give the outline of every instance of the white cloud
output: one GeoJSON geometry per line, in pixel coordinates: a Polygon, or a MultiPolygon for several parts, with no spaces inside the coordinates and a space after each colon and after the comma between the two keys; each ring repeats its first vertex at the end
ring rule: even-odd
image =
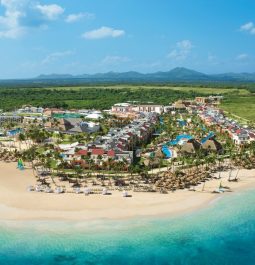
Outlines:
{"type": "Polygon", "coordinates": [[[26,1],[22,0],[18,1],[19,0],[0,0],[0,5],[2,5],[5,9],[5,11],[4,16],[0,16],[0,38],[16,38],[20,36],[24,33],[25,29],[19,24],[19,20],[23,17],[26,15],[25,14],[22,9],[26,1]]]}
{"type": "Polygon", "coordinates": [[[241,26],[240,29],[243,31],[250,31],[254,26],[252,22],[248,22],[250,23],[247,23],[241,26]]]}
{"type": "Polygon", "coordinates": [[[248,59],[249,57],[249,55],[245,53],[241,53],[243,54],[239,54],[236,58],[236,60],[240,61],[244,61],[248,59]]]}
{"type": "Polygon", "coordinates": [[[96,16],[94,14],[90,13],[80,13],[76,14],[71,14],[66,17],[65,21],[68,23],[72,23],[77,22],[83,19],[92,19],[96,16]]]}
{"type": "Polygon", "coordinates": [[[64,13],[64,9],[60,6],[55,4],[45,5],[37,4],[35,8],[39,10],[43,16],[50,20],[55,20],[59,18],[59,16],[63,14],[64,13]]]}
{"type": "Polygon", "coordinates": [[[5,7],[9,10],[15,10],[19,9],[25,5],[25,4],[29,2],[29,0],[0,0],[0,4],[5,7]]]}
{"type": "Polygon", "coordinates": [[[0,7],[2,6],[4,9],[4,15],[0,16],[0,38],[11,38],[15,39],[23,35],[31,28],[38,28],[42,29],[47,27],[46,22],[57,19],[65,10],[61,7],[54,4],[46,5],[42,5],[35,0],[0,0],[0,7]]]}
{"type": "Polygon", "coordinates": [[[187,40],[182,40],[184,41],[177,42],[175,47],[167,56],[168,58],[173,59],[178,61],[182,61],[186,59],[190,53],[193,48],[191,41],[187,40]]]}
{"type": "Polygon", "coordinates": [[[1,31],[0,32],[0,39],[2,38],[15,39],[23,35],[24,35],[25,31],[25,29],[20,27],[16,27],[18,28],[12,28],[7,30],[1,31]]]}
{"type": "Polygon", "coordinates": [[[255,35],[255,26],[253,22],[249,22],[245,24],[240,27],[240,30],[246,32],[251,33],[249,34],[255,35]]]}
{"type": "Polygon", "coordinates": [[[126,34],[124,30],[115,29],[108,27],[102,26],[104,27],[102,27],[98,29],[86,32],[81,36],[86,39],[93,40],[107,38],[115,38],[120,37],[126,34]]]}
{"type": "Polygon", "coordinates": [[[74,54],[74,51],[69,50],[67,51],[59,52],[55,52],[48,55],[42,60],[41,64],[43,64],[43,65],[52,63],[60,59],[74,54]]]}
{"type": "Polygon", "coordinates": [[[114,56],[106,56],[102,61],[101,63],[103,64],[112,65],[116,65],[116,64],[129,62],[131,61],[128,57],[114,56]]]}

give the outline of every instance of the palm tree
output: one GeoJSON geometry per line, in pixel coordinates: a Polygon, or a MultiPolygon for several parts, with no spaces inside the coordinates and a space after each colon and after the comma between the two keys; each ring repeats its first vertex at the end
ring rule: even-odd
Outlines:
{"type": "Polygon", "coordinates": [[[75,167],[74,165],[75,176],[76,174],[76,181],[78,185],[78,178],[80,178],[81,173],[82,175],[83,170],[81,166],[80,165],[76,165],[75,167]]]}
{"type": "Polygon", "coordinates": [[[21,149],[21,143],[26,140],[26,138],[25,134],[21,133],[18,135],[19,147],[20,151],[21,149]]]}

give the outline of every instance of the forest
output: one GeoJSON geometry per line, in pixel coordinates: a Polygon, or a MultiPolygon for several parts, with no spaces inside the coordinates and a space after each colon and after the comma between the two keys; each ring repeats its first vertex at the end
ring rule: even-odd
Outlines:
{"type": "Polygon", "coordinates": [[[16,87],[4,86],[0,87],[0,109],[4,111],[12,111],[25,105],[40,106],[45,108],[49,107],[71,109],[97,109],[101,110],[108,109],[114,104],[121,102],[136,101],[140,103],[150,103],[168,105],[179,99],[193,99],[197,96],[220,95],[224,95],[224,100],[221,106],[224,109],[249,120],[255,120],[255,91],[253,86],[246,87],[230,86],[222,84],[222,86],[193,86],[163,85],[144,85],[122,84],[116,85],[96,85],[56,87],[16,87]]]}

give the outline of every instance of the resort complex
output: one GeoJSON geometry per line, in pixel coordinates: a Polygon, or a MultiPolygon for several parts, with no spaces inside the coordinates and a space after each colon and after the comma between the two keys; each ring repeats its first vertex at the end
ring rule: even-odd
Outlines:
{"type": "Polygon", "coordinates": [[[160,1],[140,0],[74,0],[0,0],[0,265],[255,265],[255,48],[255,0],[164,0],[160,1]]]}
{"type": "Polygon", "coordinates": [[[74,0],[0,0],[0,265],[255,265],[255,53],[255,0],[164,0],[160,1],[140,0],[74,0]]]}
{"type": "MultiPolygon", "coordinates": [[[[0,160],[17,162],[19,169],[32,168],[34,173],[36,183],[27,187],[28,191],[33,191],[51,193],[98,193],[107,194],[111,191],[116,190],[123,192],[123,196],[127,196],[128,192],[155,192],[166,193],[182,189],[195,190],[202,185],[202,191],[209,180],[216,179],[221,179],[221,170],[229,169],[228,181],[238,181],[238,171],[242,168],[254,168],[255,164],[254,150],[255,138],[255,129],[252,125],[244,124],[226,115],[219,105],[223,98],[222,96],[211,96],[179,100],[166,106],[149,103],[142,104],[138,102],[115,103],[110,110],[59,109],[25,106],[12,112],[6,113],[2,112],[0,118],[0,160]],[[233,169],[238,170],[233,177],[233,169]]],[[[211,191],[217,193],[222,193],[228,189],[220,184],[218,188],[211,191]]]]}

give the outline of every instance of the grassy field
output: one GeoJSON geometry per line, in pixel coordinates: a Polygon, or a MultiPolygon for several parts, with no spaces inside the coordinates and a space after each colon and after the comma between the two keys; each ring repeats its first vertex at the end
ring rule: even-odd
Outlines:
{"type": "Polygon", "coordinates": [[[247,95],[251,93],[246,89],[232,88],[224,88],[202,87],[185,87],[169,86],[161,85],[163,86],[151,85],[116,85],[106,86],[100,85],[102,86],[83,86],[69,87],[71,86],[63,87],[58,87],[46,88],[48,89],[61,91],[59,90],[70,90],[77,91],[85,89],[106,89],[127,90],[136,91],[141,89],[152,90],[168,90],[177,91],[185,93],[188,93],[193,92],[206,95],[217,94],[232,94],[247,95]]]}
{"type": "Polygon", "coordinates": [[[253,94],[252,94],[248,96],[241,96],[237,97],[233,96],[226,97],[221,106],[221,108],[232,114],[236,115],[240,117],[248,120],[252,122],[255,122],[255,95],[253,94]]]}

